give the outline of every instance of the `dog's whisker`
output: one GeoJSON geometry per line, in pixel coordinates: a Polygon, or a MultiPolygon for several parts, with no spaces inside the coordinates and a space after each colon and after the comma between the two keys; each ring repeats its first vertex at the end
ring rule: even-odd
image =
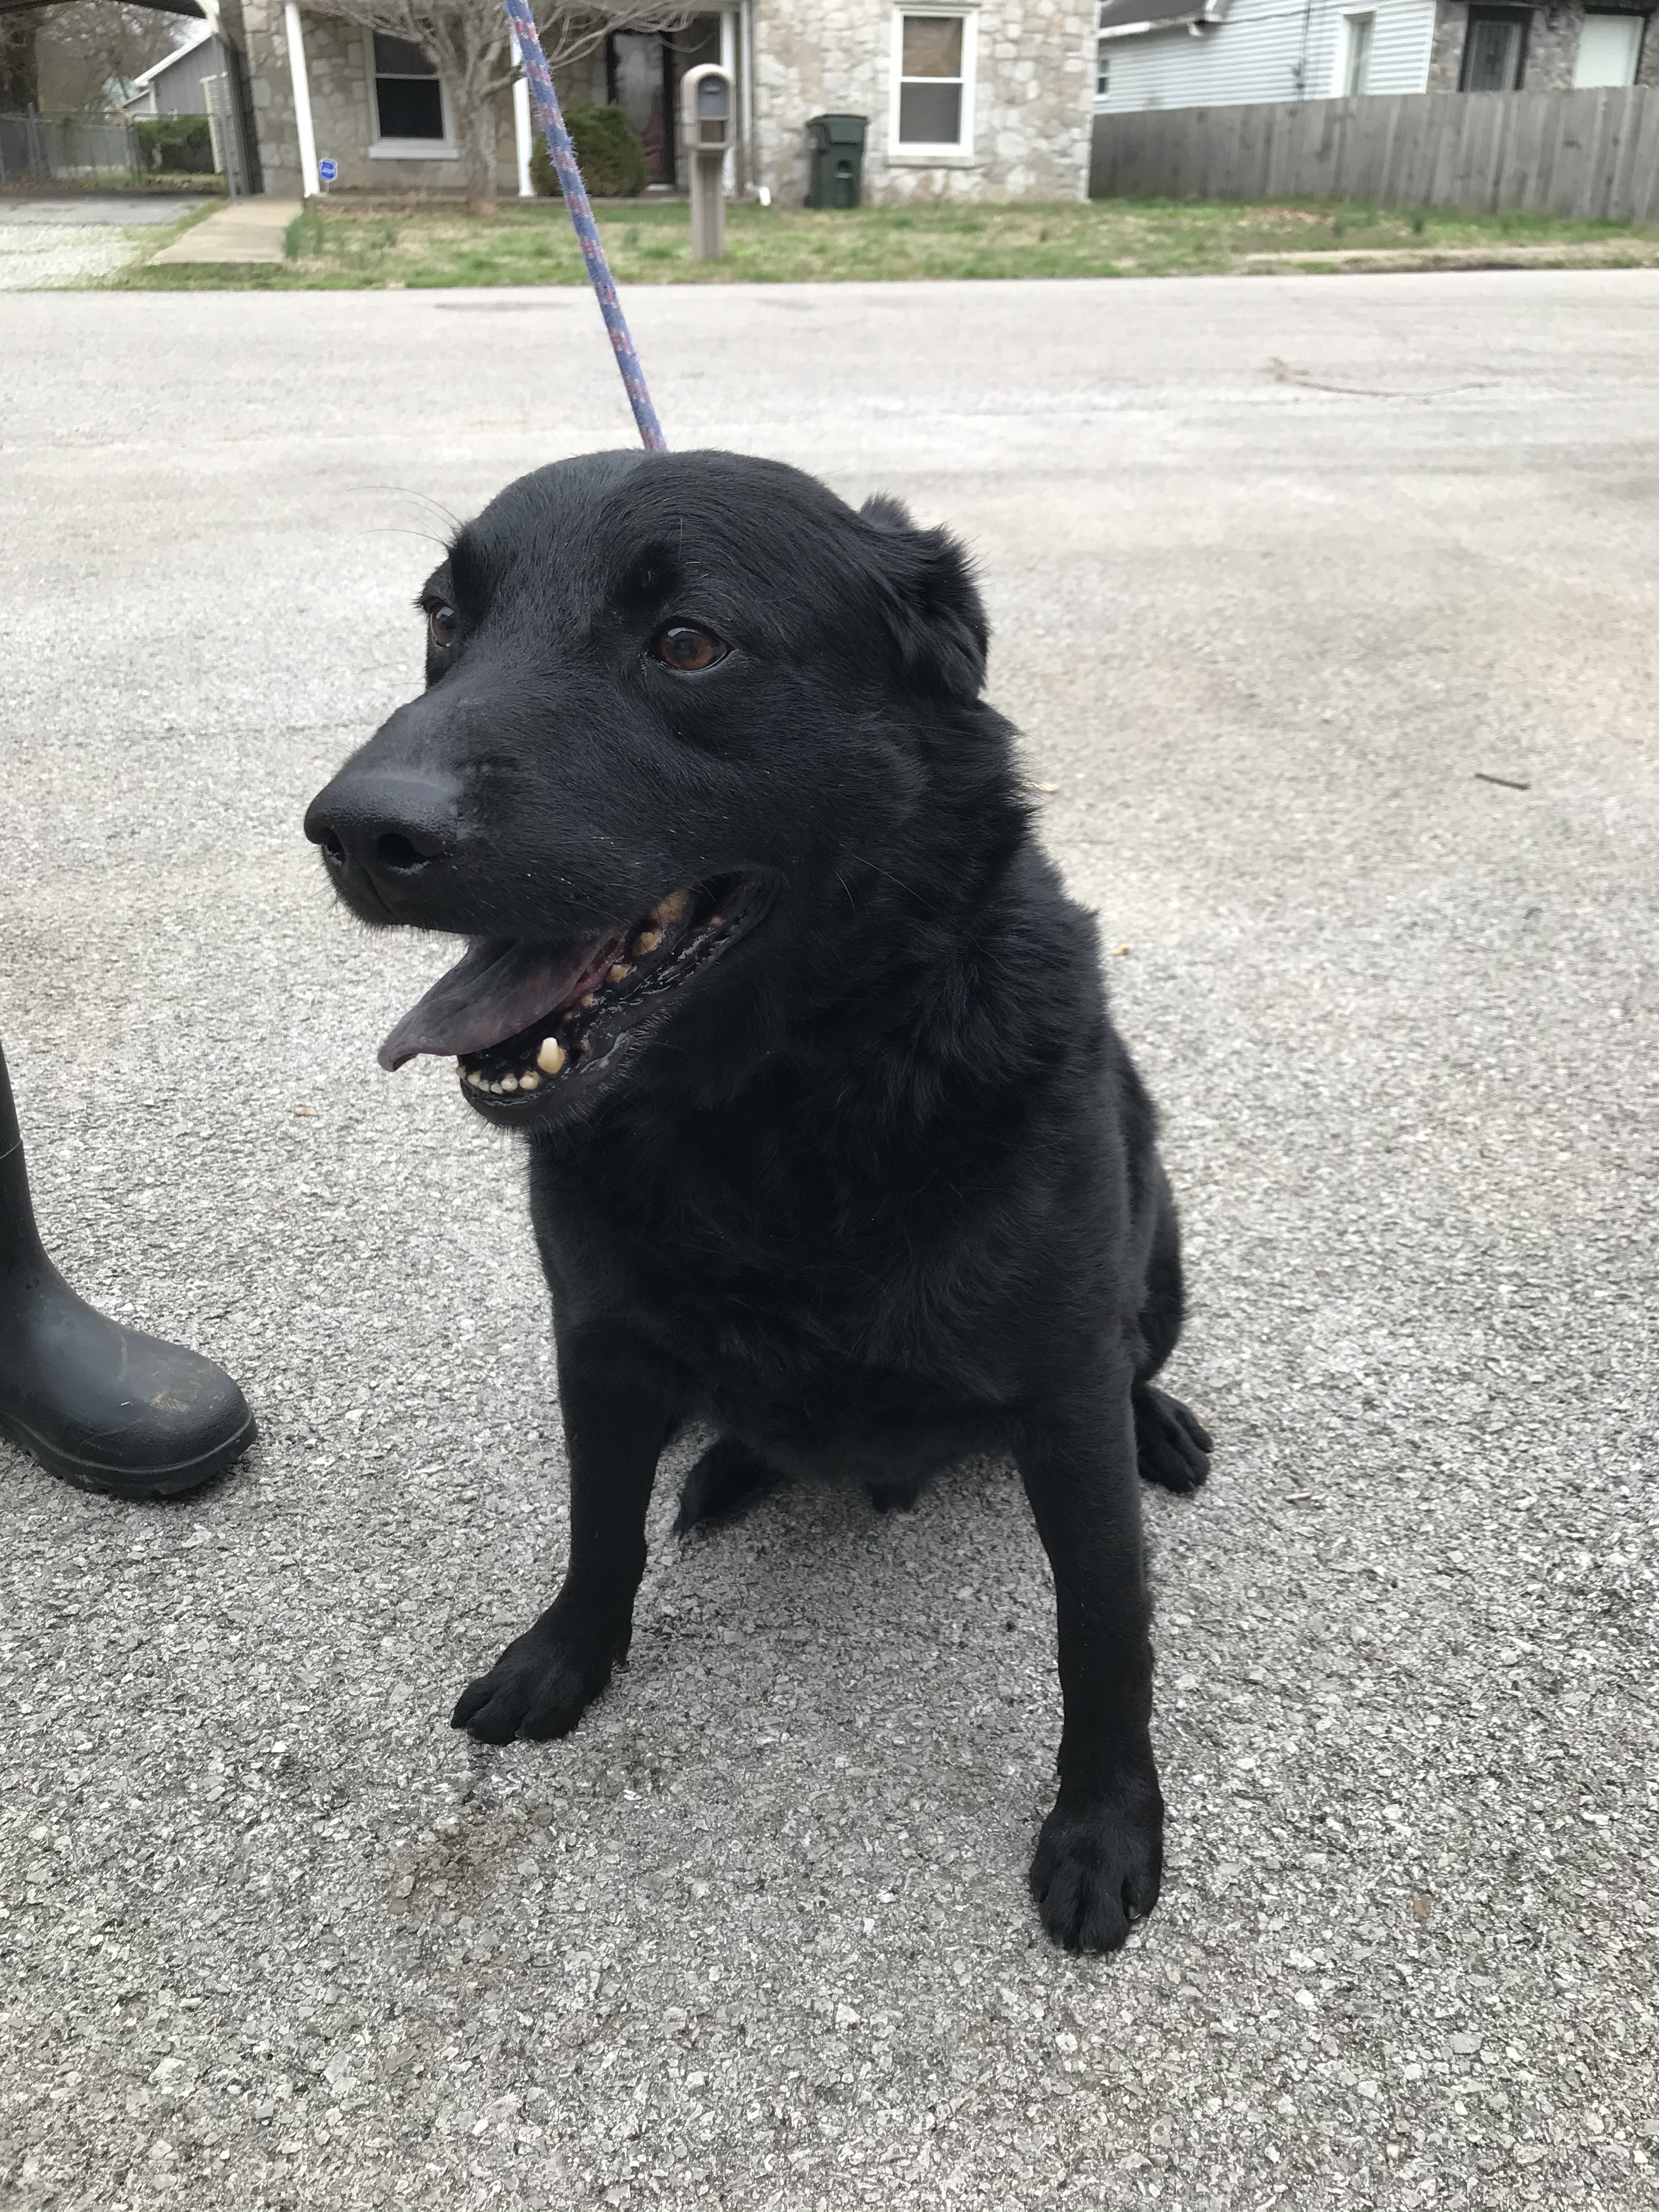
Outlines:
{"type": "Polygon", "coordinates": [[[881,865],[856,852],[850,852],[849,857],[874,873],[890,882],[908,897],[916,898],[930,911],[937,910],[936,902],[921,896],[916,889],[881,865]]]}
{"type": "Polygon", "coordinates": [[[349,494],[362,496],[375,496],[413,501],[433,508],[444,519],[448,532],[453,533],[463,526],[461,521],[445,503],[428,493],[413,486],[386,483],[361,483],[345,488],[349,494]]]}

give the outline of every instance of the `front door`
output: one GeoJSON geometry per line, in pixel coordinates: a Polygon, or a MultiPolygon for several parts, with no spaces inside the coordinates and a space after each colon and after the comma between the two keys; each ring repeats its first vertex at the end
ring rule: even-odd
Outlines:
{"type": "Polygon", "coordinates": [[[676,118],[679,80],[690,68],[720,58],[720,27],[718,15],[693,15],[681,31],[665,34],[625,31],[611,33],[606,48],[607,86],[610,102],[620,106],[641,140],[649,184],[672,188],[677,184],[676,118]]]}
{"type": "Polygon", "coordinates": [[[1518,12],[1470,8],[1460,89],[1468,92],[1507,91],[1519,88],[1523,76],[1526,38],[1526,17],[1518,12]]]}
{"type": "Polygon", "coordinates": [[[641,141],[650,184],[672,186],[674,182],[674,151],[672,112],[669,108],[665,40],[655,33],[618,32],[610,35],[606,55],[609,100],[620,107],[641,141]]]}

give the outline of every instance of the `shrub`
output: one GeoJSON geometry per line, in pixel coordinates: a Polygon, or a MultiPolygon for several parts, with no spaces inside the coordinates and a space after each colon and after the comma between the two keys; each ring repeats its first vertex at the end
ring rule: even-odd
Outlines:
{"type": "MultiPolygon", "coordinates": [[[[641,139],[620,107],[608,105],[574,106],[564,110],[565,120],[588,193],[594,198],[636,197],[644,191],[648,177],[641,139]]],[[[531,178],[537,193],[545,197],[559,197],[559,185],[544,141],[538,138],[532,151],[531,178]]]]}
{"type": "Polygon", "coordinates": [[[177,115],[137,119],[136,128],[145,168],[151,173],[173,173],[204,175],[216,172],[210,126],[207,116],[177,115]]]}

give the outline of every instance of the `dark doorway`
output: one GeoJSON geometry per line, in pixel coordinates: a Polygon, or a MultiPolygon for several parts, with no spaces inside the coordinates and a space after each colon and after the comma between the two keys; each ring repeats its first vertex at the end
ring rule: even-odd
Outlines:
{"type": "Polygon", "coordinates": [[[1470,7],[1459,88],[1467,92],[1506,91],[1521,88],[1524,75],[1529,13],[1527,9],[1470,7]]]}
{"type": "Polygon", "coordinates": [[[649,184],[672,189],[678,182],[675,117],[680,79],[690,67],[720,60],[720,20],[718,15],[694,16],[681,32],[668,33],[621,32],[611,33],[606,45],[607,100],[621,107],[641,140],[649,184]]]}

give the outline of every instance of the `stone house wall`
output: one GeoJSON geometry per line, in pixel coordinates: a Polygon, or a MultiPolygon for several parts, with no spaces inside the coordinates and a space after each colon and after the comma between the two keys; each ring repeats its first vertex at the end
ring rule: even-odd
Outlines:
{"type": "MultiPolygon", "coordinates": [[[[864,176],[866,201],[878,204],[956,199],[1080,199],[1085,197],[1092,117],[1093,0],[959,0],[977,21],[971,149],[964,154],[921,155],[893,149],[895,8],[886,0],[755,0],[749,49],[754,57],[752,179],[786,206],[802,204],[808,184],[807,120],[822,112],[863,113],[868,119],[864,176]]],[[[340,164],[335,191],[355,193],[450,195],[462,190],[459,160],[379,158],[369,152],[375,135],[368,32],[307,9],[301,12],[317,152],[340,164]]],[[[295,197],[301,187],[283,0],[225,0],[239,15],[266,191],[295,197]]],[[[498,188],[505,197],[517,191],[511,99],[497,99],[498,188]]],[[[561,75],[561,96],[579,100],[605,98],[603,53],[561,75]]]]}
{"type": "MultiPolygon", "coordinates": [[[[1584,0],[1559,0],[1559,4],[1532,7],[1528,24],[1522,89],[1571,90],[1586,11],[1584,0]]],[[[1466,0],[1441,0],[1433,38],[1426,88],[1430,93],[1458,91],[1470,9],[1466,0]]],[[[1640,85],[1659,85],[1659,26],[1650,16],[1635,79],[1640,85]]]]}
{"type": "Polygon", "coordinates": [[[860,113],[868,118],[863,197],[874,204],[959,199],[1080,199],[1085,197],[1092,112],[1093,7],[1079,0],[982,0],[973,8],[978,27],[972,149],[967,155],[927,157],[893,151],[890,143],[897,93],[893,79],[894,9],[881,0],[757,0],[753,27],[754,178],[785,205],[800,205],[808,185],[807,120],[821,112],[860,113]]]}
{"type": "MultiPolygon", "coordinates": [[[[376,134],[368,31],[302,9],[301,21],[317,154],[337,161],[340,176],[331,190],[362,194],[453,196],[463,191],[459,158],[382,159],[368,152],[376,134]]],[[[241,0],[245,46],[266,192],[296,198],[301,191],[299,151],[283,0],[241,0]]],[[[497,184],[504,197],[516,194],[517,179],[511,100],[505,93],[497,99],[497,184]]]]}

